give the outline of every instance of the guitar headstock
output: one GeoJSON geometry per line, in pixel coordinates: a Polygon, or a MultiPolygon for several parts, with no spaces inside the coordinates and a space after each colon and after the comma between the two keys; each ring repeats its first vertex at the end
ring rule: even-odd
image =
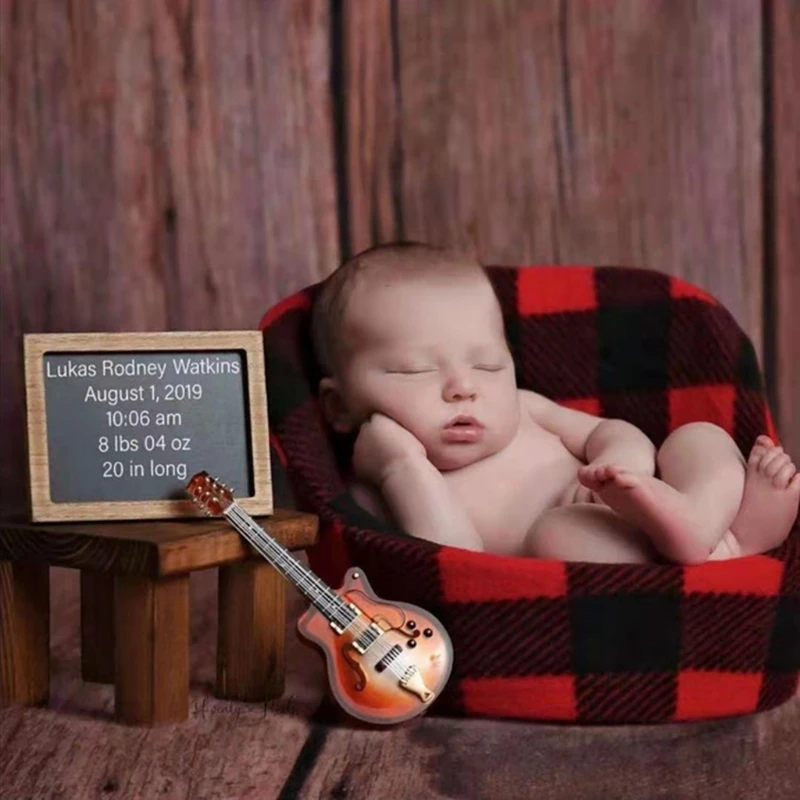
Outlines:
{"type": "Polygon", "coordinates": [[[235,501],[231,490],[215,478],[211,477],[205,470],[195,474],[187,484],[186,490],[198,506],[204,510],[208,515],[220,515],[235,501]]]}

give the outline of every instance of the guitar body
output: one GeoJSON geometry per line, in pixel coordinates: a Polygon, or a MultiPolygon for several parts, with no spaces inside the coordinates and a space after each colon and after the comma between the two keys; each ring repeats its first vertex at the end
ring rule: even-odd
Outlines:
{"type": "Polygon", "coordinates": [[[346,574],[343,585],[337,593],[343,600],[357,606],[362,612],[356,623],[339,634],[313,604],[298,620],[298,632],[324,652],[330,684],[336,700],[351,715],[365,722],[377,724],[393,724],[407,720],[425,712],[447,682],[452,668],[453,651],[449,636],[436,618],[424,610],[412,604],[384,601],[377,597],[360,569],[351,567],[346,574]],[[359,634],[371,623],[376,623],[382,632],[363,654],[358,650],[359,634]]]}

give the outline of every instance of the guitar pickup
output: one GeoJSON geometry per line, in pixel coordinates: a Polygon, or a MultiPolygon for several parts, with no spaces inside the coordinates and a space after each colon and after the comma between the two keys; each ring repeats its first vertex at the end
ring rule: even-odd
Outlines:
{"type": "Polygon", "coordinates": [[[399,656],[402,651],[401,645],[395,644],[375,665],[375,670],[378,672],[382,672],[399,656]]]}

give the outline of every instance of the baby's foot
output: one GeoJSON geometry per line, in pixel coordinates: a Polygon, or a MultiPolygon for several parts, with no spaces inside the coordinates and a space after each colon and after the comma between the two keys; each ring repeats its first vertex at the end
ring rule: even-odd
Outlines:
{"type": "Polygon", "coordinates": [[[707,522],[694,506],[689,498],[668,484],[647,474],[630,471],[616,465],[593,465],[581,467],[578,471],[578,478],[581,484],[592,490],[611,508],[626,520],[634,524],[646,533],[658,551],[671,560],[683,563],[698,563],[706,560],[711,552],[698,539],[698,531],[707,527],[707,522]]]}
{"type": "Polygon", "coordinates": [[[731,526],[732,531],[738,540],[744,555],[764,552],[780,545],[786,538],[797,517],[800,503],[800,474],[789,456],[767,436],[760,436],[752,449],[748,460],[746,478],[742,500],[738,513],[731,526]]]}

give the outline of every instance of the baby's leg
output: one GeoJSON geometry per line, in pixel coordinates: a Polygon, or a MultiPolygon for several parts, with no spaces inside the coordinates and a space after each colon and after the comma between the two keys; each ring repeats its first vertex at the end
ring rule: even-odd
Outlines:
{"type": "Polygon", "coordinates": [[[590,465],[579,470],[579,479],[620,515],[646,532],[659,552],[669,559],[681,563],[702,563],[713,553],[730,528],[739,510],[745,479],[744,459],[733,440],[722,428],[708,423],[692,423],[675,430],[664,442],[657,456],[661,479],[627,471],[613,465],[590,465]]]}
{"type": "Polygon", "coordinates": [[[657,555],[647,536],[636,526],[626,521],[608,507],[595,504],[575,504],[549,510],[540,516],[527,534],[521,555],[532,557],[561,560],[612,563],[644,563],[654,561],[657,555]]]}

